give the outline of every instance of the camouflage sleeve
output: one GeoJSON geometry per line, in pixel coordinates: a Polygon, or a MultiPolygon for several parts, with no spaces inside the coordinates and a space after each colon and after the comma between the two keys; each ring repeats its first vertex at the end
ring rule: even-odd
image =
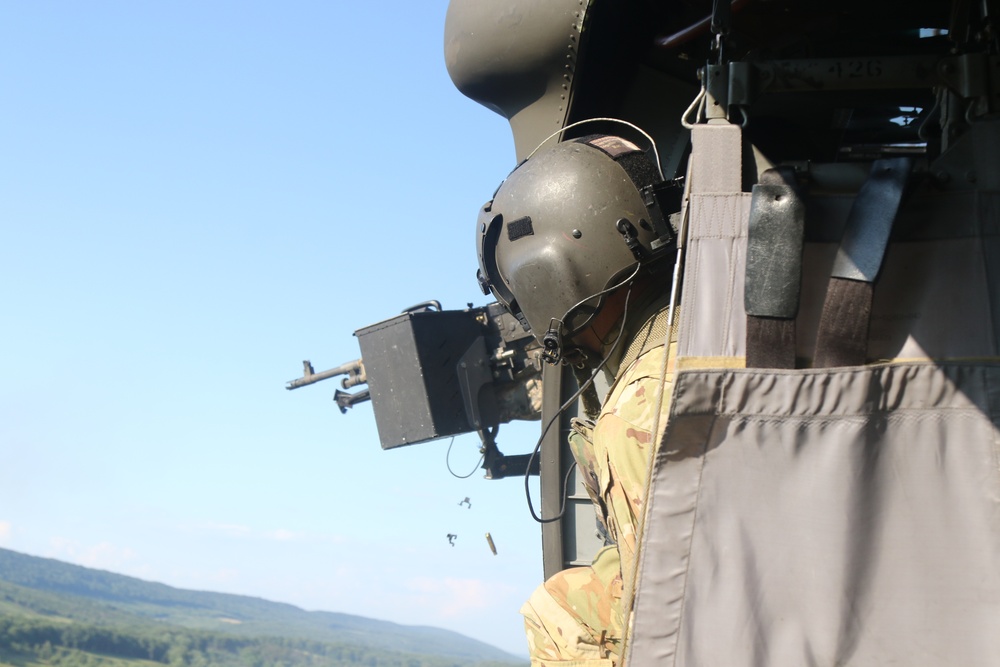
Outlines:
{"type": "Polygon", "coordinates": [[[617,550],[613,547],[607,547],[598,552],[591,566],[574,568],[557,573],[536,590],[522,607],[532,667],[555,665],[559,667],[612,667],[617,664],[621,635],[621,578],[617,550]]]}
{"type": "Polygon", "coordinates": [[[571,422],[571,431],[568,437],[568,442],[570,450],[578,467],[579,477],[594,505],[598,520],[606,535],[608,532],[607,524],[608,512],[601,494],[599,469],[593,443],[593,422],[575,418],[571,422]]]}
{"type": "Polygon", "coordinates": [[[658,409],[660,413],[658,428],[662,431],[666,424],[672,387],[672,373],[669,367],[665,381],[661,380],[664,346],[659,346],[643,354],[621,375],[615,384],[594,429],[593,440],[601,499],[608,512],[607,520],[609,532],[618,545],[626,578],[630,576],[636,550],[638,526],[642,516],[646,483],[648,479],[653,427],[658,409]]]}
{"type": "Polygon", "coordinates": [[[612,667],[618,664],[623,623],[621,601],[634,559],[638,520],[641,515],[648,472],[649,455],[656,412],[660,410],[660,429],[666,426],[673,370],[668,367],[666,381],[662,382],[663,345],[642,354],[616,379],[595,426],[585,420],[573,420],[569,443],[579,466],[584,485],[617,544],[600,550],[590,567],[568,569],[556,574],[537,589],[522,608],[533,667],[612,667]]]}

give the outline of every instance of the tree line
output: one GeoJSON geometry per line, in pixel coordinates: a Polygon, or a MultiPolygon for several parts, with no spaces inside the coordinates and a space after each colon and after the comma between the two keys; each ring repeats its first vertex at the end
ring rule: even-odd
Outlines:
{"type": "Polygon", "coordinates": [[[358,646],[282,637],[240,637],[218,633],[169,627],[147,626],[122,627],[93,625],[20,616],[0,616],[0,652],[17,654],[30,658],[36,663],[67,667],[123,664],[117,660],[145,661],[178,667],[354,667],[468,667],[473,664],[479,667],[488,667],[487,663],[472,663],[437,657],[386,651],[358,646]],[[102,661],[102,657],[116,659],[112,662],[102,661]]]}

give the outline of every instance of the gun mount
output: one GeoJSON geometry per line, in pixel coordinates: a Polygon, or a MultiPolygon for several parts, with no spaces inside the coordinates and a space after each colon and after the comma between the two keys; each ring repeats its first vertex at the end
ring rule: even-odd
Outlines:
{"type": "MultiPolygon", "coordinates": [[[[291,390],[346,374],[333,398],[343,414],[355,404],[371,400],[383,450],[471,432],[478,433],[483,443],[484,468],[489,479],[525,474],[530,456],[504,456],[496,446],[495,437],[500,424],[516,420],[539,420],[541,409],[541,347],[499,303],[461,310],[443,310],[436,300],[416,305],[393,317],[355,331],[363,357],[317,374],[309,361],[303,361],[303,376],[287,383],[286,388],[291,390]],[[351,393],[345,390],[362,385],[368,388],[351,393]]],[[[537,457],[532,472],[538,474],[537,457]]]]}

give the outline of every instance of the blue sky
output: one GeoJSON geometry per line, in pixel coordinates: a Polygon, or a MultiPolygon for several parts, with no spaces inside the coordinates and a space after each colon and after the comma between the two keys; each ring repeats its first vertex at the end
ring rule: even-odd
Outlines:
{"type": "MultiPolygon", "coordinates": [[[[331,401],[336,380],[288,393],[283,384],[301,374],[301,359],[322,370],[360,356],[354,331],[431,298],[452,309],[487,303],[476,285],[473,233],[477,210],[513,165],[513,145],[506,121],[460,95],[449,80],[442,55],[446,2],[49,2],[0,2],[0,409],[0,546],[190,588],[246,594],[318,609],[445,627],[524,655],[519,606],[542,577],[539,529],[526,510],[520,480],[454,479],[446,467],[447,441],[382,452],[369,403],[342,416],[331,401]],[[500,554],[493,556],[484,540],[490,531],[500,554]]],[[[500,446],[507,454],[530,451],[538,428],[528,424],[500,429],[500,446]]],[[[478,440],[472,435],[456,439],[450,464],[467,473],[478,461],[478,440]]]]}

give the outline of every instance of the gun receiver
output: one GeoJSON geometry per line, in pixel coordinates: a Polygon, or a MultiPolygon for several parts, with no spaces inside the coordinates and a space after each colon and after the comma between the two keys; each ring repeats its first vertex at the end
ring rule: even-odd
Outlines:
{"type": "Polygon", "coordinates": [[[342,389],[368,384],[355,393],[337,390],[333,399],[342,413],[357,403],[371,400],[383,450],[459,434],[477,432],[483,441],[484,467],[488,477],[497,478],[525,472],[528,456],[504,456],[496,447],[494,437],[500,422],[540,419],[541,383],[540,345],[497,302],[484,307],[445,311],[433,300],[407,309],[401,314],[355,331],[363,357],[317,374],[309,361],[303,361],[303,377],[286,383],[289,391],[343,374],[342,389]]]}

